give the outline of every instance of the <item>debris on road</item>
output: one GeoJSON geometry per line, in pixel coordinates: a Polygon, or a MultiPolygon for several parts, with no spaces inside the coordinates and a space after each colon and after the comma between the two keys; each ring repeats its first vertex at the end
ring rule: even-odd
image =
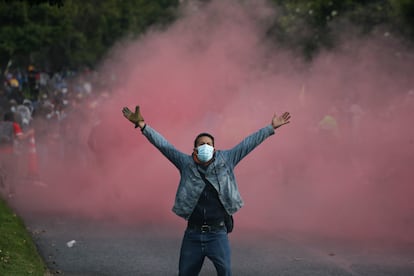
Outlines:
{"type": "Polygon", "coordinates": [[[72,247],[73,247],[76,242],[75,240],[72,240],[66,243],[67,247],[71,248],[72,247]]]}

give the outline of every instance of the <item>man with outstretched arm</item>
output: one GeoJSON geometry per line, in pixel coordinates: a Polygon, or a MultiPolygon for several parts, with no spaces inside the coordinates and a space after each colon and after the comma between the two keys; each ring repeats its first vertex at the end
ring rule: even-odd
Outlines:
{"type": "Polygon", "coordinates": [[[177,189],[173,211],[177,215],[187,220],[187,227],[185,231],[181,246],[179,264],[179,276],[185,276],[198,275],[201,270],[205,257],[209,258],[213,263],[218,275],[223,276],[231,275],[231,251],[227,234],[232,231],[233,225],[232,215],[244,205],[239,192],[234,173],[235,166],[249,153],[267,138],[275,133],[275,129],[290,122],[290,115],[287,111],[280,116],[274,115],[270,124],[250,135],[233,148],[226,150],[216,150],[214,146],[214,137],[208,133],[201,133],[195,137],[193,151],[191,155],[179,151],[160,134],[146,123],[140,112],[140,107],[136,106],[134,113],[125,106],[122,111],[124,116],[138,128],[139,127],[142,133],[164,156],[176,166],[180,173],[180,181],[177,189]]]}

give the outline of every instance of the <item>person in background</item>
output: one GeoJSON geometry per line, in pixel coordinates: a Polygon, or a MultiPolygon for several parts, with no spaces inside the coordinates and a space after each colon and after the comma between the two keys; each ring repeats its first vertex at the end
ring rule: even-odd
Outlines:
{"type": "Polygon", "coordinates": [[[27,70],[28,78],[28,84],[30,97],[29,97],[31,101],[36,102],[38,101],[39,95],[39,83],[40,75],[33,65],[29,65],[27,70]]]}
{"type": "Polygon", "coordinates": [[[3,121],[0,121],[0,190],[5,191],[6,196],[10,197],[14,195],[15,190],[14,188],[16,176],[17,171],[16,170],[17,165],[15,151],[14,151],[16,140],[21,140],[25,139],[33,133],[30,131],[23,133],[21,128],[19,124],[15,122],[14,112],[8,111],[4,115],[3,121]]]}
{"type": "Polygon", "coordinates": [[[178,150],[153,128],[146,123],[137,105],[134,113],[125,106],[122,110],[124,117],[134,124],[136,128],[140,128],[143,135],[171,162],[176,166],[180,173],[181,178],[177,190],[173,212],[187,221],[187,226],[181,245],[179,264],[179,276],[198,275],[201,270],[205,257],[209,258],[213,263],[219,276],[231,275],[231,253],[228,235],[233,229],[233,214],[243,206],[243,202],[239,193],[234,173],[234,168],[242,159],[267,138],[274,134],[276,129],[290,122],[291,115],[287,112],[280,116],[275,114],[269,124],[247,137],[234,147],[227,150],[219,150],[215,148],[215,139],[210,133],[201,133],[195,137],[192,154],[187,154],[178,150]]]}

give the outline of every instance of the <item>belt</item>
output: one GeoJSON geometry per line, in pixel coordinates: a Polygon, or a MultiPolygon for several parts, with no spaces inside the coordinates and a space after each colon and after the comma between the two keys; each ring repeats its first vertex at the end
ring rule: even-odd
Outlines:
{"type": "Polygon", "coordinates": [[[221,222],[213,224],[204,224],[200,225],[198,224],[194,224],[189,222],[187,226],[187,229],[192,230],[203,232],[209,232],[216,231],[220,230],[225,229],[225,225],[224,221],[221,222]]]}

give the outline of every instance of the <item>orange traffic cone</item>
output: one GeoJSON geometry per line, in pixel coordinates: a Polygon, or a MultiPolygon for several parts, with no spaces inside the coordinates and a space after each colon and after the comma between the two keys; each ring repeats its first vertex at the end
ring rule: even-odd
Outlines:
{"type": "Polygon", "coordinates": [[[35,137],[34,131],[30,136],[29,140],[28,155],[28,176],[31,177],[36,178],[39,176],[38,159],[36,148],[35,137]]]}

